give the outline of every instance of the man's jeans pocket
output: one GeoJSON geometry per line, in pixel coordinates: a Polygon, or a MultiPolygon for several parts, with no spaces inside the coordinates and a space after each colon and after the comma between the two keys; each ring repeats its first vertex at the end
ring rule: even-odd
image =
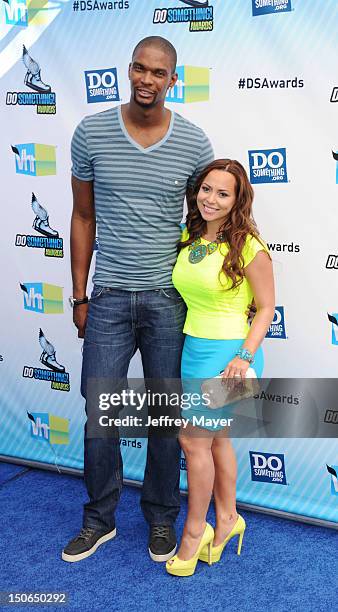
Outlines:
{"type": "Polygon", "coordinates": [[[94,285],[90,298],[90,301],[92,301],[100,297],[107,288],[102,286],[94,285]]]}
{"type": "Polygon", "coordinates": [[[173,287],[169,288],[162,288],[159,290],[161,295],[167,299],[177,303],[179,303],[183,302],[183,299],[179,292],[173,287]]]}

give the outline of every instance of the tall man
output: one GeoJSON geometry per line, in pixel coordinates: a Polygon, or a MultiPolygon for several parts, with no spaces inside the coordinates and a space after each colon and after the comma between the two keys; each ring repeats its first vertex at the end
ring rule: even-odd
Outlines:
{"type": "MultiPolygon", "coordinates": [[[[82,377],[82,394],[86,397],[86,384],[89,378],[126,378],[130,361],[136,350],[140,349],[145,379],[179,378],[185,314],[184,302],[172,285],[171,275],[176,256],[185,193],[197,173],[213,159],[213,150],[203,131],[176,113],[169,111],[164,105],[167,92],[177,81],[175,48],[165,39],[155,36],[142,39],[135,48],[129,68],[131,95],[129,103],[83,119],[76,129],[72,141],[72,168],[73,210],[71,232],[71,259],[72,263],[74,320],[79,336],[84,338],[82,377]],[[97,220],[99,248],[97,255],[93,290],[89,304],[86,289],[97,220]]],[[[100,544],[114,537],[116,533],[114,514],[122,486],[122,462],[118,438],[103,439],[86,437],[84,463],[85,479],[89,500],[84,507],[83,530],[63,549],[62,558],[66,561],[78,561],[94,553],[100,544]]],[[[180,450],[176,437],[148,438],[147,460],[141,499],[142,511],[150,527],[149,552],[154,561],[167,561],[176,551],[176,539],[174,524],[180,505],[179,490],[180,450]]],[[[91,405],[87,402],[87,415],[91,405]]]]}

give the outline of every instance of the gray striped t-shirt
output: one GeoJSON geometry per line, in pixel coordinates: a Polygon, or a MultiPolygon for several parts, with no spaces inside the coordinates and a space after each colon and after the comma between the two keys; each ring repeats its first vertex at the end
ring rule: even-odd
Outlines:
{"type": "Polygon", "coordinates": [[[147,148],[143,148],[131,138],[124,125],[120,106],[82,119],[75,131],[72,141],[72,174],[82,181],[94,181],[94,192],[99,248],[97,252],[94,283],[103,286],[120,288],[128,290],[146,290],[172,286],[171,277],[177,254],[176,247],[181,235],[180,225],[187,182],[193,181],[198,172],[214,159],[211,144],[203,131],[177,113],[172,112],[170,125],[167,133],[161,141],[147,148]]]}

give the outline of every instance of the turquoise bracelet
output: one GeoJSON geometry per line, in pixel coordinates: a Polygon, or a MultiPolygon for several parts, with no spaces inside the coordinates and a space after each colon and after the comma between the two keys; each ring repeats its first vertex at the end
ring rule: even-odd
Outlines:
{"type": "Polygon", "coordinates": [[[240,348],[236,353],[236,356],[238,356],[242,359],[249,362],[251,364],[255,363],[254,362],[254,358],[252,354],[249,350],[244,348],[240,348]]]}

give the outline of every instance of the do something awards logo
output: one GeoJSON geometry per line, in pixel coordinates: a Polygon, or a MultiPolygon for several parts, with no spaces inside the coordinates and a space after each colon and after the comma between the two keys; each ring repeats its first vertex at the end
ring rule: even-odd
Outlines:
{"type": "Polygon", "coordinates": [[[166,8],[161,7],[154,9],[153,20],[153,24],[170,24],[189,23],[189,32],[211,31],[213,30],[214,20],[214,9],[213,4],[208,0],[172,0],[177,5],[178,2],[187,6],[164,7],[166,8]]]}
{"type": "Polygon", "coordinates": [[[117,73],[117,68],[107,68],[109,69],[104,69],[89,71],[85,71],[85,76],[87,99],[87,103],[108,102],[120,101],[118,82],[117,73]]]}
{"type": "Polygon", "coordinates": [[[24,83],[27,88],[31,89],[35,93],[29,92],[15,92],[9,91],[6,95],[6,105],[32,106],[36,106],[37,114],[50,114],[54,115],[56,112],[56,94],[50,90],[52,88],[41,79],[41,71],[39,63],[31,57],[25,46],[23,44],[23,52],[22,59],[26,69],[26,74],[24,79],[24,83]]]}
{"type": "Polygon", "coordinates": [[[248,152],[249,156],[250,172],[250,182],[253,184],[283,182],[288,182],[286,159],[286,148],[277,148],[279,149],[255,150],[251,150],[248,152]]]}
{"type": "Polygon", "coordinates": [[[187,471],[187,467],[186,460],[183,450],[181,450],[180,465],[180,470],[183,471],[187,471]]]}
{"type": "Polygon", "coordinates": [[[334,269],[338,270],[338,255],[334,254],[329,254],[326,263],[326,269],[334,269]]]}
{"type": "Polygon", "coordinates": [[[31,207],[35,216],[33,223],[33,229],[43,236],[41,236],[22,234],[16,234],[15,242],[15,246],[22,247],[26,247],[36,249],[44,249],[44,253],[46,257],[52,257],[63,258],[64,254],[63,249],[63,239],[59,237],[59,233],[49,225],[49,217],[47,209],[39,203],[34,193],[32,193],[31,207]]]}
{"type": "Polygon", "coordinates": [[[325,413],[324,420],[325,423],[332,424],[337,424],[338,426],[338,410],[333,410],[327,409],[325,413]]]}
{"type": "Polygon", "coordinates": [[[183,103],[188,103],[204,101],[209,101],[210,72],[209,68],[190,66],[177,66],[176,71],[178,75],[178,79],[174,87],[168,90],[166,99],[168,102],[183,103]]]}
{"type": "Polygon", "coordinates": [[[284,485],[287,485],[284,454],[279,454],[261,453],[250,451],[249,450],[251,470],[251,477],[252,481],[260,482],[273,483],[284,485]]]}
{"type": "Polygon", "coordinates": [[[331,103],[335,103],[338,102],[338,87],[336,86],[334,86],[332,91],[331,94],[330,101],[331,103]]]}
{"type": "Polygon", "coordinates": [[[288,12],[292,10],[291,4],[291,0],[252,0],[252,12],[253,16],[262,15],[274,13],[288,12]]]}
{"type": "Polygon", "coordinates": [[[275,313],[274,318],[265,337],[268,338],[275,338],[286,339],[285,319],[284,312],[284,306],[275,306],[275,313]]]}
{"type": "Polygon", "coordinates": [[[46,337],[43,331],[40,328],[39,335],[39,341],[42,352],[40,356],[40,361],[47,369],[28,366],[24,366],[22,376],[25,378],[51,382],[51,389],[59,391],[70,391],[70,378],[69,374],[66,370],[65,366],[58,362],[56,358],[56,351],[55,347],[46,337]]]}

